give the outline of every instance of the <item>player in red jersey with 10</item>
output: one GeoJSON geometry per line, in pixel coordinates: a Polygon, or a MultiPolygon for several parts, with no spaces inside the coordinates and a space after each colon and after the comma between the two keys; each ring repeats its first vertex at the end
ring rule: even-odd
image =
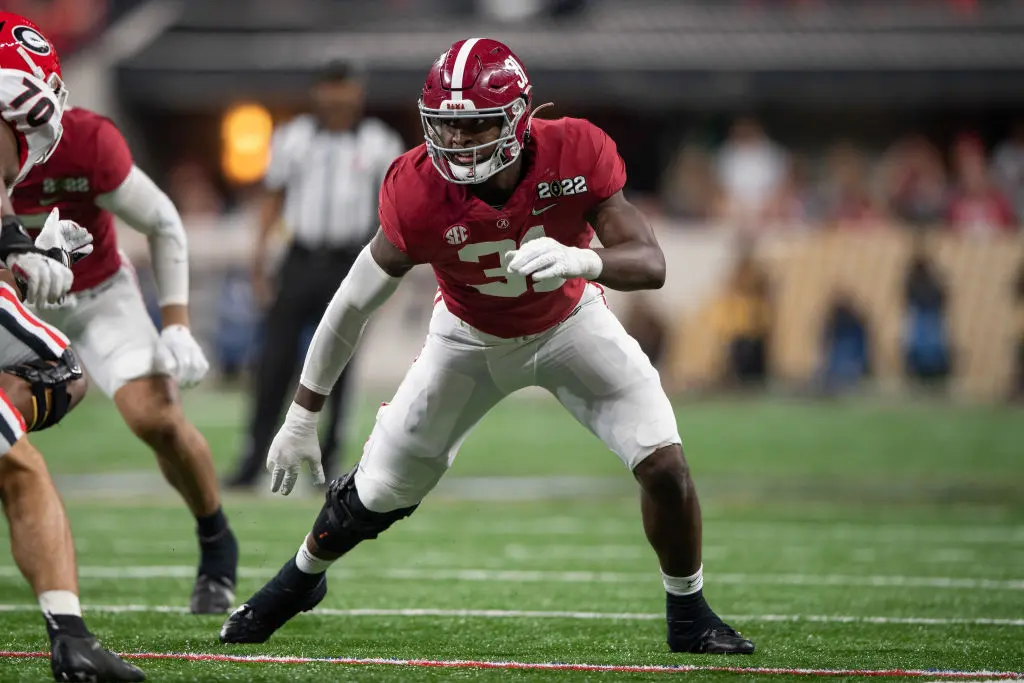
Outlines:
{"type": "Polygon", "coordinates": [[[165,478],[177,489],[196,518],[200,552],[199,568],[191,599],[193,613],[224,613],[232,606],[238,548],[220,505],[218,486],[208,443],[183,414],[177,388],[195,385],[208,371],[208,362],[188,328],[188,256],[185,231],[173,203],[135,164],[125,140],[111,120],[83,108],[68,107],[63,116],[63,141],[47,162],[34,168],[13,194],[14,209],[28,229],[38,228],[53,206],[88,229],[93,237],[94,253],[74,266],[74,281],[68,301],[63,306],[38,308],[39,316],[66,333],[94,383],[112,398],[130,429],[153,450],[165,478]],[[158,332],[149,316],[130,264],[117,248],[114,215],[148,237],[161,309],[162,331],[158,332]]]}
{"type": "Polygon", "coordinates": [[[600,285],[625,290],[659,288],[665,280],[665,259],[647,220],[624,198],[625,168],[613,141],[597,127],[582,119],[532,120],[532,88],[521,61],[503,44],[486,38],[455,42],[430,68],[419,104],[426,142],[394,161],[381,187],[379,209],[381,228],[341,286],[319,326],[305,362],[299,389],[268,455],[273,490],[288,494],[304,461],[322,479],[315,416],[350,355],[369,315],[389,297],[404,274],[420,262],[433,266],[439,286],[427,341],[390,403],[381,409],[356,469],[331,484],[324,507],[295,557],[226,621],[220,633],[224,642],[262,642],[299,611],[311,609],[326,595],[326,569],[335,560],[412,512],[448,469],[468,432],[502,397],[527,386],[544,387],[618,455],[640,484],[643,525],[660,563],[667,598],[668,644],[674,652],[751,654],[755,645],[721,621],[702,596],[701,519],[696,493],[683,455],[673,411],[654,367],[604,303],[600,285]],[[589,248],[595,231],[604,248],[589,248]]]}

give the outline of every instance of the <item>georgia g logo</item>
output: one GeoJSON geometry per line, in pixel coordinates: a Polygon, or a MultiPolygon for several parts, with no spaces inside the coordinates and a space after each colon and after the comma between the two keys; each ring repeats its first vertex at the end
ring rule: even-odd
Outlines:
{"type": "Polygon", "coordinates": [[[28,50],[38,55],[43,56],[49,55],[51,51],[51,47],[46,39],[34,29],[28,26],[21,25],[16,27],[12,30],[12,34],[17,41],[28,50]]]}

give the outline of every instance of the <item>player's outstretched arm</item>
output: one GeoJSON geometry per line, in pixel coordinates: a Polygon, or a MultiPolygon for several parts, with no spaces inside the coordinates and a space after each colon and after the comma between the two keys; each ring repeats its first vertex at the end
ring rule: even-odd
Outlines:
{"type": "Polygon", "coordinates": [[[664,255],[651,226],[642,212],[624,198],[623,192],[619,191],[596,206],[588,220],[594,228],[603,248],[594,249],[602,262],[599,276],[595,281],[613,289],[626,291],[648,289],[657,289],[665,285],[666,267],[664,255]]]}
{"type": "MultiPolygon", "coordinates": [[[[191,334],[188,314],[189,270],[187,238],[181,217],[170,198],[137,166],[132,165],[126,176],[117,188],[110,192],[98,195],[95,200],[97,205],[115,214],[131,227],[147,237],[150,251],[154,276],[158,292],[162,325],[161,338],[176,360],[177,366],[175,376],[182,387],[190,387],[202,380],[210,366],[202,350],[191,334]]],[[[122,138],[117,133],[116,142],[107,143],[125,147],[124,155],[129,154],[122,138]]]]}
{"type": "Polygon", "coordinates": [[[398,286],[401,277],[411,269],[414,263],[387,239],[379,229],[370,244],[363,249],[332,299],[317,328],[306,357],[295,402],[311,411],[318,411],[349,360],[365,325],[372,313],[388,299],[398,286]]]}
{"type": "Polygon", "coordinates": [[[368,319],[396,290],[402,276],[415,264],[379,231],[370,244],[363,249],[332,299],[315,332],[305,359],[298,389],[286,415],[284,423],[272,442],[267,459],[267,466],[272,475],[271,490],[286,495],[292,490],[302,463],[308,462],[316,484],[324,482],[317,428],[318,415],[328,395],[350,358],[368,319]]]}
{"type": "Polygon", "coordinates": [[[96,204],[116,215],[129,226],[147,237],[151,254],[152,264],[163,318],[182,318],[173,322],[187,325],[187,308],[189,288],[188,253],[187,239],[182,220],[172,201],[152,180],[144,171],[133,165],[127,175],[118,187],[110,192],[98,195],[95,200],[96,204]]]}

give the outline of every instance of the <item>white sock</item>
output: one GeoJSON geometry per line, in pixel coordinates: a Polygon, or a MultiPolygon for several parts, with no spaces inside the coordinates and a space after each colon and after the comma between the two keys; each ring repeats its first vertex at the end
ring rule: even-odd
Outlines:
{"type": "Polygon", "coordinates": [[[687,577],[673,577],[661,572],[663,580],[663,584],[666,592],[673,595],[682,596],[690,595],[696,593],[702,589],[703,583],[703,566],[701,565],[695,574],[687,577]]]}
{"type": "Polygon", "coordinates": [[[332,565],[335,560],[327,560],[319,558],[308,551],[305,539],[297,552],[295,560],[297,568],[304,573],[309,574],[318,574],[323,573],[332,565]]]}
{"type": "Polygon", "coordinates": [[[45,591],[38,595],[38,602],[42,611],[45,613],[59,615],[69,615],[81,617],[81,610],[79,598],[76,594],[71,591],[63,590],[53,590],[49,591],[45,591]]]}

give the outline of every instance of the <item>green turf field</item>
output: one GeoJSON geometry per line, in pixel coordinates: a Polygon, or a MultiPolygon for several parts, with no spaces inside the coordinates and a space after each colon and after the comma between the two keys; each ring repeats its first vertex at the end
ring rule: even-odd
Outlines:
{"type": "MultiPolygon", "coordinates": [[[[377,540],[360,547],[332,570],[329,595],[316,612],[297,618],[264,646],[224,647],[216,640],[221,618],[184,614],[194,570],[195,544],[189,515],[157,478],[151,458],[123,427],[107,401],[91,397],[58,428],[32,438],[46,454],[66,500],[76,539],[87,619],[108,645],[119,652],[295,657],[702,667],[695,671],[633,671],[494,669],[366,664],[145,660],[138,662],[154,681],[441,680],[706,680],[761,680],[769,668],[818,670],[946,670],[922,678],[946,681],[983,671],[1024,672],[1024,414],[1020,410],[853,402],[812,404],[756,399],[678,404],[681,432],[704,504],[706,594],[714,607],[758,643],[758,654],[742,659],[671,655],[664,644],[663,595],[654,557],[643,539],[631,480],[614,457],[548,399],[508,401],[485,420],[464,447],[451,475],[417,513],[377,540]],[[714,672],[703,667],[758,667],[760,671],[714,672]]],[[[242,544],[242,600],[294,552],[320,506],[313,496],[277,499],[262,495],[229,495],[224,503],[242,544]]],[[[6,551],[0,554],[0,650],[39,653],[46,645],[42,620],[6,551]]],[[[238,395],[189,395],[187,411],[211,440],[220,470],[226,473],[237,451],[244,408],[238,395]]],[[[0,682],[47,680],[46,659],[0,658],[0,682]]],[[[375,409],[368,399],[356,417],[353,447],[364,439],[375,409]]]]}

